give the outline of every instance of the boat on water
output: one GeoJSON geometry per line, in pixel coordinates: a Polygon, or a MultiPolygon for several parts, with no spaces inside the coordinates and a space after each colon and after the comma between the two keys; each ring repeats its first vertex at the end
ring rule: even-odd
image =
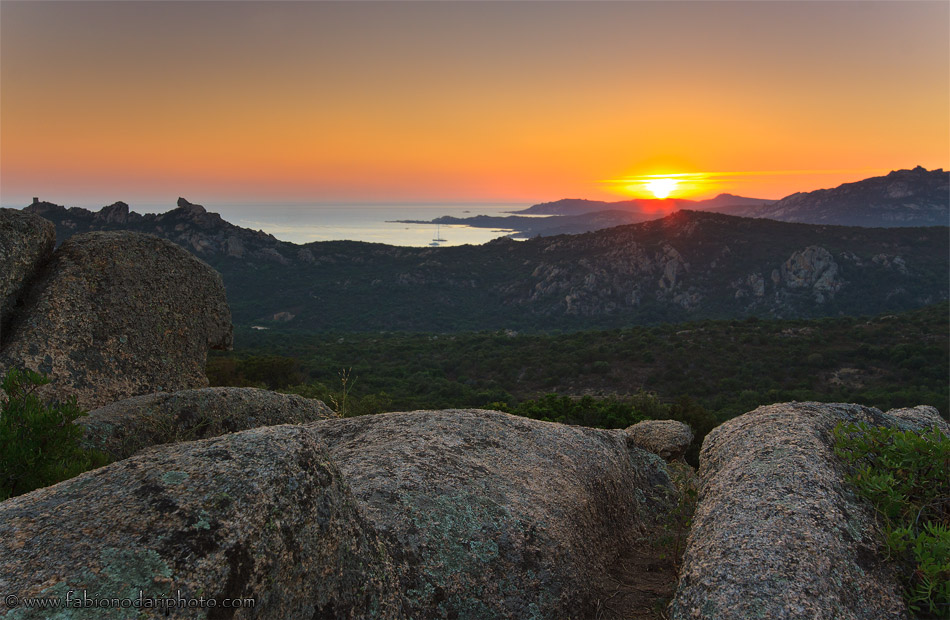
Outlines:
{"type": "Polygon", "coordinates": [[[429,244],[429,246],[438,247],[442,243],[448,240],[441,237],[440,230],[440,225],[437,225],[437,230],[436,235],[429,244]]]}

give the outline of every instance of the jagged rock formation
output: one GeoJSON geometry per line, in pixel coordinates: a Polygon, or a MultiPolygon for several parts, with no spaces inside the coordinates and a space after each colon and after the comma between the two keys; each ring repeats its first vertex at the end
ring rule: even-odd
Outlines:
{"type": "Polygon", "coordinates": [[[203,259],[214,256],[225,256],[289,264],[289,259],[283,255],[288,252],[287,246],[296,247],[280,241],[268,234],[239,227],[225,221],[216,213],[209,213],[203,206],[191,203],[182,197],[177,200],[177,208],[162,214],[141,214],[131,211],[125,202],[117,202],[96,212],[76,207],[68,208],[48,202],[38,202],[26,207],[24,211],[39,215],[53,222],[56,226],[57,238],[60,243],[77,233],[105,230],[128,230],[153,234],[171,240],[203,259]]]}
{"type": "Polygon", "coordinates": [[[220,277],[213,269],[164,239],[128,232],[96,232],[73,237],[61,246],[30,288],[29,298],[5,332],[0,358],[0,367],[23,367],[49,374],[53,382],[41,389],[46,396],[61,399],[74,395],[83,408],[94,408],[126,397],[147,393],[207,386],[204,368],[208,348],[227,348],[232,343],[230,313],[220,277]]]}
{"type": "Polygon", "coordinates": [[[55,229],[52,223],[38,216],[11,209],[0,209],[0,345],[2,345],[6,323],[14,311],[29,281],[33,279],[52,253],[55,242],[55,229]]]}
{"type": "Polygon", "coordinates": [[[875,177],[841,185],[835,188],[795,193],[771,204],[731,207],[722,210],[733,215],[767,218],[781,221],[852,226],[898,227],[917,226],[945,226],[950,224],[950,173],[940,169],[929,171],[919,166],[911,170],[898,170],[881,177],[875,177]]]}
{"type": "Polygon", "coordinates": [[[595,599],[603,593],[605,579],[617,555],[640,552],[651,524],[665,509],[672,488],[664,461],[627,443],[624,431],[592,429],[542,422],[490,411],[456,410],[384,414],[321,422],[310,425],[330,447],[330,452],[369,520],[390,540],[404,569],[401,585],[408,618],[594,618],[595,599]]]}
{"type": "Polygon", "coordinates": [[[627,439],[629,443],[643,449],[656,454],[668,462],[682,460],[694,437],[692,430],[686,424],[673,420],[644,420],[626,428],[627,439]]]}
{"type": "Polygon", "coordinates": [[[90,412],[75,422],[84,427],[84,445],[105,452],[115,460],[126,458],[149,446],[208,438],[258,427],[285,424],[296,424],[337,417],[335,413],[321,401],[254,388],[215,387],[166,393],[147,394],[115,402],[90,412]]]}
{"type": "Polygon", "coordinates": [[[860,422],[920,430],[937,426],[950,435],[950,429],[931,406],[883,414],[877,409],[845,404],[793,403],[762,407],[724,423],[709,434],[702,447],[700,472],[702,487],[673,607],[674,619],[828,618],[861,620],[904,619],[907,613],[895,577],[885,566],[877,552],[875,515],[868,505],[857,500],[845,480],[843,468],[833,451],[831,431],[838,422],[860,422]]]}
{"type": "MultiPolygon", "coordinates": [[[[171,609],[172,617],[216,617],[285,618],[399,618],[396,570],[370,524],[366,523],[325,447],[307,427],[286,425],[256,429],[207,440],[158,447],[67,481],[0,503],[0,590],[20,596],[78,596],[139,599],[139,589],[149,598],[217,599],[218,608],[171,609]],[[255,607],[244,609],[225,608],[225,599],[255,598],[255,607]]],[[[73,617],[164,617],[164,607],[149,609],[64,609],[73,617]]],[[[6,618],[46,618],[50,611],[20,607],[6,613],[6,618]]]]}

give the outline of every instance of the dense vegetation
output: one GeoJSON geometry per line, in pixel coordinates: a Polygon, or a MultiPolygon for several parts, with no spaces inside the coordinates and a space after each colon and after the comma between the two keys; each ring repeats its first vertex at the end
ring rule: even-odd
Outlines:
{"type": "Polygon", "coordinates": [[[644,417],[674,417],[691,423],[700,438],[716,424],[763,404],[791,401],[855,402],[883,408],[929,404],[948,415],[948,376],[950,372],[950,305],[945,303],[912,312],[868,318],[843,317],[814,320],[731,320],[556,334],[520,334],[510,331],[451,334],[330,334],[293,331],[237,329],[235,351],[213,354],[207,368],[213,385],[251,385],[292,391],[331,402],[342,397],[341,371],[345,371],[348,415],[423,408],[494,407],[525,415],[593,426],[621,426],[644,417]]]}
{"type": "Polygon", "coordinates": [[[103,454],[82,448],[80,444],[82,427],[71,423],[77,418],[85,414],[73,400],[62,403],[43,403],[34,391],[50,381],[36,372],[11,369],[0,384],[4,396],[0,396],[0,501],[65,480],[93,468],[106,464],[108,458],[103,454]]]}
{"type": "Polygon", "coordinates": [[[323,242],[281,249],[290,256],[306,247],[314,263],[264,261],[199,255],[223,275],[235,324],[280,327],[282,317],[294,329],[344,333],[381,331],[450,332],[490,329],[514,329],[523,332],[604,329],[704,319],[761,318],[804,318],[904,311],[948,298],[947,228],[881,229],[816,226],[684,212],[660,220],[581,234],[537,238],[522,242],[499,240],[484,245],[437,248],[402,248],[355,242],[323,242]],[[772,275],[796,254],[816,245],[834,257],[842,287],[819,303],[812,287],[773,283],[772,275]],[[757,275],[763,280],[763,296],[753,294],[748,282],[757,275]],[[666,274],[675,273],[675,284],[666,274]]]}
{"type": "Polygon", "coordinates": [[[909,431],[840,423],[835,430],[836,452],[852,469],[849,479],[861,495],[872,503],[880,517],[886,553],[896,563],[908,605],[919,617],[950,618],[950,474],[950,439],[935,429],[922,435],[909,431]]]}

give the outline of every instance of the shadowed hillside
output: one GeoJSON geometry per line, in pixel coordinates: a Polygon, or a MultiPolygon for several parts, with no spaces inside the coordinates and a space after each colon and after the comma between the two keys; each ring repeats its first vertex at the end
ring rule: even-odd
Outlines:
{"type": "Polygon", "coordinates": [[[919,166],[911,170],[895,170],[884,176],[870,178],[829,189],[795,193],[771,204],[761,205],[727,206],[717,210],[734,215],[767,218],[782,221],[855,226],[896,227],[947,225],[950,221],[950,173],[940,169],[929,171],[919,166]]]}
{"type": "Polygon", "coordinates": [[[479,246],[416,248],[343,241],[297,245],[233,225],[182,198],[177,209],[158,215],[137,215],[120,202],[97,213],[41,203],[27,208],[55,222],[59,241],[75,232],[108,229],[128,229],[165,236],[207,262],[222,274],[236,324],[281,324],[293,328],[334,331],[511,329],[532,330],[605,328],[670,321],[753,316],[785,318],[867,314],[911,309],[948,299],[948,236],[946,227],[890,229],[851,228],[787,223],[683,210],[662,219],[583,234],[537,238],[521,242],[502,239],[479,246]]]}

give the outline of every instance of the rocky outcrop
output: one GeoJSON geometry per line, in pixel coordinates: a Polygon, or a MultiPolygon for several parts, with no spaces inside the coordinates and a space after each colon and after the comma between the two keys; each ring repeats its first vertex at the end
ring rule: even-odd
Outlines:
{"type": "Polygon", "coordinates": [[[128,223],[130,219],[130,212],[129,205],[120,201],[111,205],[104,207],[94,215],[94,220],[106,224],[117,224],[119,225],[128,223]]]}
{"type": "Polygon", "coordinates": [[[781,278],[787,288],[792,289],[811,289],[818,303],[822,303],[826,297],[831,298],[844,285],[838,276],[839,268],[832,255],[824,247],[810,246],[799,252],[795,252],[781,267],[781,278]]]}
{"type": "Polygon", "coordinates": [[[26,285],[35,277],[39,270],[52,254],[55,242],[55,228],[50,222],[38,216],[20,211],[0,208],[0,345],[2,345],[6,324],[25,291],[26,285]]]}
{"type": "MultiPolygon", "coordinates": [[[[326,449],[306,427],[286,425],[256,429],[207,440],[159,447],[56,485],[0,503],[0,590],[22,597],[46,596],[102,598],[151,598],[157,601],[215,599],[216,607],[169,610],[174,618],[404,618],[398,611],[398,583],[393,565],[371,525],[366,523],[326,449]],[[235,610],[233,599],[253,599],[253,606],[235,610]]],[[[166,618],[165,607],[127,609],[63,609],[58,617],[166,618]]],[[[48,618],[50,611],[18,607],[7,613],[6,618],[48,618]]]]}
{"type": "Polygon", "coordinates": [[[658,455],[668,462],[681,460],[692,441],[694,436],[689,426],[674,420],[644,420],[626,428],[627,440],[633,445],[658,455]]]}
{"type": "Polygon", "coordinates": [[[215,257],[246,258],[255,260],[285,262],[282,251],[296,246],[279,241],[269,234],[236,226],[224,220],[219,214],[207,211],[202,205],[192,203],[184,198],[178,198],[175,209],[159,214],[140,214],[130,210],[129,205],[121,201],[105,207],[96,212],[77,207],[68,208],[46,202],[36,202],[23,210],[44,217],[55,223],[60,243],[74,234],[105,230],[128,230],[153,234],[166,238],[184,247],[205,260],[215,257]]]}
{"type": "Polygon", "coordinates": [[[321,401],[254,388],[215,387],[144,395],[115,402],[93,411],[75,422],[84,427],[84,445],[105,452],[115,460],[124,459],[147,447],[163,444],[202,439],[263,426],[309,422],[338,416],[321,401]]]}
{"type": "Polygon", "coordinates": [[[542,422],[490,411],[452,410],[385,414],[319,422],[309,426],[326,442],[366,516],[392,544],[403,570],[401,587],[406,616],[417,618],[594,618],[595,599],[608,597],[603,585],[617,555],[639,552],[650,524],[665,509],[672,487],[665,464],[654,455],[628,445],[624,431],[592,429],[542,422]]]}
{"type": "Polygon", "coordinates": [[[673,605],[674,619],[828,618],[862,620],[903,619],[907,614],[895,579],[878,556],[875,515],[868,505],[857,500],[845,480],[845,471],[833,451],[831,430],[841,421],[924,429],[934,425],[947,427],[933,408],[923,407],[886,414],[872,408],[846,404],[791,403],[763,407],[720,425],[708,435],[702,447],[700,472],[702,488],[673,605]]]}
{"type": "Polygon", "coordinates": [[[204,369],[208,347],[228,348],[232,339],[230,314],[220,276],[210,267],[168,241],[151,236],[127,232],[97,232],[72,237],[57,250],[40,278],[32,285],[28,303],[16,314],[0,351],[0,366],[26,367],[48,374],[53,381],[42,389],[45,396],[61,399],[74,395],[83,408],[93,408],[139,394],[207,386],[204,369]]]}

